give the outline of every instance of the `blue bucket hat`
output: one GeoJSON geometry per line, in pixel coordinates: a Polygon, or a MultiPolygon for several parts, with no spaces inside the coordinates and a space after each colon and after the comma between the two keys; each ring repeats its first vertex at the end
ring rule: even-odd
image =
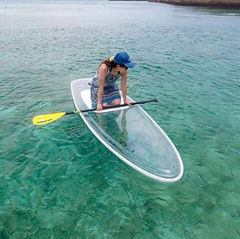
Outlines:
{"type": "Polygon", "coordinates": [[[114,58],[114,62],[117,64],[121,64],[127,66],[125,67],[131,68],[135,67],[136,64],[132,62],[129,56],[126,52],[120,52],[116,54],[114,58]]]}

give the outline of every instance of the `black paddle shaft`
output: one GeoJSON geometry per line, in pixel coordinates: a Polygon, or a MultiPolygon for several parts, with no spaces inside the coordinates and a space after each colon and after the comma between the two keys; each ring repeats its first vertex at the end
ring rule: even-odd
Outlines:
{"type": "MultiPolygon", "coordinates": [[[[135,102],[131,102],[130,105],[144,104],[147,103],[154,102],[158,102],[158,101],[155,97],[154,99],[143,101],[135,102]]],[[[71,112],[67,112],[66,115],[71,114],[81,113],[95,111],[98,109],[86,109],[84,110],[80,110],[79,112],[77,111],[71,112]]],[[[112,106],[108,106],[103,108],[103,110],[108,109],[117,108],[121,107],[128,106],[128,104],[119,104],[121,105],[112,106]]]]}

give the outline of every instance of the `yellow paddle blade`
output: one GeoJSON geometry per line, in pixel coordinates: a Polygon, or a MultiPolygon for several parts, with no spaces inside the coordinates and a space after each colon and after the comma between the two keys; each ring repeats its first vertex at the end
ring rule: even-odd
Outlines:
{"type": "Polygon", "coordinates": [[[60,118],[66,114],[66,112],[58,112],[60,113],[47,114],[43,115],[35,116],[32,121],[34,123],[32,124],[38,125],[42,125],[47,124],[59,119],[60,118]]]}

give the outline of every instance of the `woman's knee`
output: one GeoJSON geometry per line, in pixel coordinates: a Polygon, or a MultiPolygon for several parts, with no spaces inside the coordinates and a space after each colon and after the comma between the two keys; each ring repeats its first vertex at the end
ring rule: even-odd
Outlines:
{"type": "Polygon", "coordinates": [[[111,105],[117,106],[115,105],[120,105],[121,101],[120,99],[115,99],[117,100],[112,101],[111,105]]]}

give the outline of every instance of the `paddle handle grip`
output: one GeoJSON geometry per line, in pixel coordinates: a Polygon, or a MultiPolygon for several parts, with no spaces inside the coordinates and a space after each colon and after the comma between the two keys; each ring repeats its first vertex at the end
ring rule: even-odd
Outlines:
{"type": "MultiPolygon", "coordinates": [[[[157,102],[159,101],[155,98],[153,99],[144,101],[134,102],[130,103],[130,105],[144,104],[147,103],[153,102],[157,102]]],[[[66,115],[71,114],[81,113],[94,111],[98,110],[95,108],[93,109],[87,109],[79,111],[69,112],[66,113],[66,115]]],[[[107,109],[117,108],[121,107],[128,106],[128,104],[119,104],[121,105],[113,106],[108,106],[103,108],[104,110],[107,109]]]]}

